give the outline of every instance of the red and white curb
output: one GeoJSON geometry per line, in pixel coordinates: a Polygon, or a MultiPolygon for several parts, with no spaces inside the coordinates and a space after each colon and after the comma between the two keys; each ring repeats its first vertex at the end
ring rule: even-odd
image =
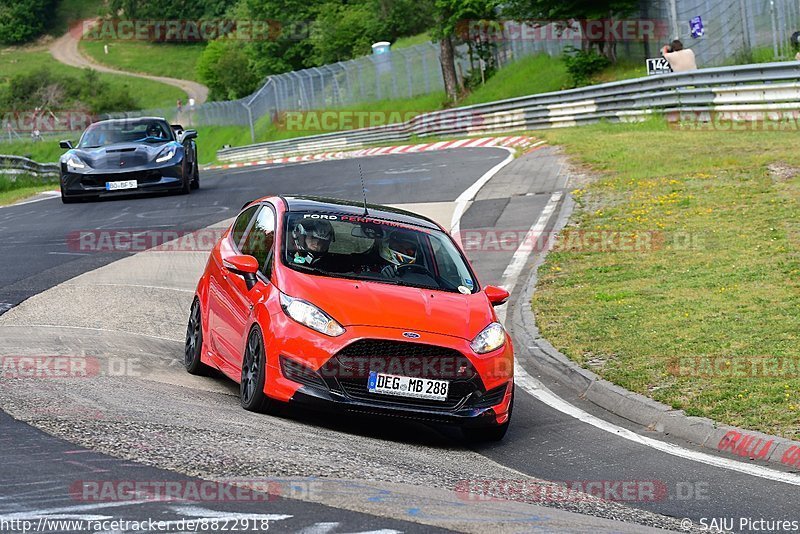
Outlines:
{"type": "Polygon", "coordinates": [[[531,148],[538,140],[527,136],[514,136],[512,137],[488,137],[473,139],[465,139],[421,144],[380,147],[350,151],[326,152],[300,156],[282,157],[253,161],[203,167],[208,170],[221,169],[229,169],[259,165],[345,159],[395,154],[414,153],[443,150],[456,148],[501,147],[531,148]]]}

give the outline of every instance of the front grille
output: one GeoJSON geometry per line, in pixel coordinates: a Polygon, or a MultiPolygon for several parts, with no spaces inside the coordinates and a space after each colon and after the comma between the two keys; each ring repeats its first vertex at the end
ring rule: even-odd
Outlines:
{"type": "Polygon", "coordinates": [[[409,342],[382,340],[359,340],[345,347],[323,367],[322,373],[326,378],[335,380],[347,396],[354,399],[383,403],[396,406],[421,407],[444,410],[453,410],[463,405],[474,393],[483,391],[482,383],[470,361],[458,351],[445,347],[409,342]],[[370,372],[376,372],[409,377],[448,380],[450,386],[446,400],[442,401],[383,395],[369,392],[367,383],[370,372]]]}

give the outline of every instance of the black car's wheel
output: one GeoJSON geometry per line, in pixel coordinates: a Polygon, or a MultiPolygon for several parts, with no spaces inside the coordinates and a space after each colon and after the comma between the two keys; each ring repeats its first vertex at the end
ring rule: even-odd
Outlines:
{"type": "Polygon", "coordinates": [[[240,387],[240,398],[241,406],[249,411],[268,413],[274,412],[276,407],[274,401],[265,395],[264,390],[266,375],[266,361],[263,337],[260,329],[255,325],[251,330],[248,338],[242,365],[240,387]]]}
{"type": "Polygon", "coordinates": [[[211,368],[201,361],[201,356],[203,343],[202,326],[202,317],[200,304],[198,299],[195,299],[192,305],[186,335],[184,366],[190,374],[197,375],[207,375],[211,368]]]}
{"type": "Polygon", "coordinates": [[[187,166],[184,159],[184,163],[182,167],[182,175],[181,188],[178,194],[189,194],[191,191],[191,183],[192,179],[191,172],[191,167],[187,166]]]}
{"type": "Polygon", "coordinates": [[[191,189],[196,190],[200,188],[199,171],[198,165],[195,160],[193,167],[193,174],[192,172],[193,177],[190,185],[191,189]]]}
{"type": "Polygon", "coordinates": [[[81,201],[79,200],[81,199],[65,197],[62,193],[61,200],[63,204],[73,204],[81,201]]]}
{"type": "Polygon", "coordinates": [[[511,417],[513,409],[514,399],[514,393],[512,389],[512,395],[509,407],[509,416],[506,422],[500,425],[472,428],[463,428],[462,431],[465,437],[468,441],[476,443],[487,442],[498,442],[502,440],[506,434],[510,425],[511,417]]]}

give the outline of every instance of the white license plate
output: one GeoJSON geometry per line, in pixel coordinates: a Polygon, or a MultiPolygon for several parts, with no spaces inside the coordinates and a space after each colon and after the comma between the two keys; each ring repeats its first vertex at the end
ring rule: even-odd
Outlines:
{"type": "Polygon", "coordinates": [[[139,186],[137,180],[130,180],[126,181],[106,182],[106,190],[111,191],[118,190],[135,189],[139,186]]]}
{"type": "Polygon", "coordinates": [[[449,385],[449,381],[420,378],[416,378],[370,372],[368,383],[368,390],[372,393],[442,401],[446,401],[449,385]]]}

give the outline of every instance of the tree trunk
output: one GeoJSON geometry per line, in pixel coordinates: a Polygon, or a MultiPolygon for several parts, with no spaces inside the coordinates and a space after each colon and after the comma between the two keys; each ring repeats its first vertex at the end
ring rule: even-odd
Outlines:
{"type": "Polygon", "coordinates": [[[458,81],[455,66],[454,49],[451,37],[446,35],[440,41],[440,59],[445,89],[448,98],[454,102],[458,99],[458,81]]]}

